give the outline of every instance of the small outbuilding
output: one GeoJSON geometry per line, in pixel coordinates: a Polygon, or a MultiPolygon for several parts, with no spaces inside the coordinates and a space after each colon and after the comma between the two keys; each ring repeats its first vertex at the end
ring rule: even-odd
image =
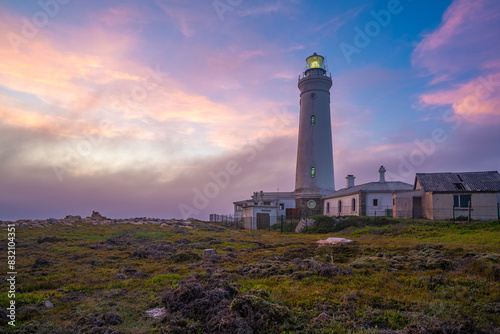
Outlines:
{"type": "Polygon", "coordinates": [[[393,207],[393,217],[398,218],[423,218],[433,220],[451,220],[462,216],[475,220],[491,220],[500,219],[500,174],[496,171],[484,171],[486,172],[434,173],[416,173],[413,191],[394,194],[393,207]]]}

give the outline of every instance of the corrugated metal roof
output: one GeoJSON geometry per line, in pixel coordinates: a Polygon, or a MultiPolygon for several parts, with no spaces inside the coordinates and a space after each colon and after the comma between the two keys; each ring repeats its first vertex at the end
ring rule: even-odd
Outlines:
{"type": "Polygon", "coordinates": [[[413,186],[409,184],[402,182],[396,181],[394,182],[386,182],[382,183],[378,182],[372,182],[359,185],[348,188],[341,189],[325,196],[323,199],[333,198],[355,194],[361,192],[383,192],[390,193],[404,191],[409,191],[413,189],[413,186]]]}
{"type": "Polygon", "coordinates": [[[491,192],[500,192],[500,174],[496,171],[487,171],[485,172],[464,172],[454,173],[450,172],[446,173],[416,173],[416,179],[424,190],[430,192],[474,192],[478,191],[491,192]]]}

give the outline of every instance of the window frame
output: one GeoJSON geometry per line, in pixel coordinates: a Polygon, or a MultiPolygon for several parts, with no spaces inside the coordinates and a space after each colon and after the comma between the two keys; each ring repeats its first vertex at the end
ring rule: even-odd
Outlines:
{"type": "Polygon", "coordinates": [[[469,206],[469,202],[471,207],[472,207],[472,194],[454,194],[453,197],[453,208],[463,209],[467,209],[469,206]]]}

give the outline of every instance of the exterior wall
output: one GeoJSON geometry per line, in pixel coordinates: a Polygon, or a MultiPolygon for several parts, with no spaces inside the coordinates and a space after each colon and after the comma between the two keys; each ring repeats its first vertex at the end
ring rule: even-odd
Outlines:
{"type": "Polygon", "coordinates": [[[245,229],[256,230],[257,228],[257,213],[266,213],[270,215],[270,224],[271,226],[277,223],[277,208],[270,206],[248,206],[243,209],[243,225],[245,229]]]}
{"type": "Polygon", "coordinates": [[[300,208],[300,212],[302,216],[309,215],[307,216],[314,215],[318,215],[322,213],[323,211],[322,203],[322,199],[319,197],[309,197],[305,198],[297,198],[295,204],[295,208],[300,208]],[[311,200],[313,200],[317,203],[315,208],[310,208],[306,203],[311,200]]]}
{"type": "Polygon", "coordinates": [[[430,192],[425,192],[425,193],[422,199],[422,212],[423,218],[433,220],[431,219],[435,219],[433,213],[433,194],[430,192]]]}
{"type": "Polygon", "coordinates": [[[393,204],[393,197],[392,193],[366,193],[366,216],[386,216],[387,210],[392,210],[393,204]],[[378,205],[376,206],[373,205],[373,199],[378,199],[378,205]]]}
{"type": "MultiPolygon", "coordinates": [[[[414,202],[414,198],[421,198],[422,206],[424,205],[424,192],[419,190],[414,191],[393,194],[393,218],[400,218],[405,219],[412,218],[414,214],[413,208],[414,202]]],[[[424,216],[424,211],[422,207],[421,215],[424,216]]]]}
{"type": "Polygon", "coordinates": [[[444,220],[453,218],[453,194],[444,194],[434,193],[432,197],[432,214],[429,215],[429,219],[438,220],[444,220]]]}
{"type": "MultiPolygon", "coordinates": [[[[497,202],[498,204],[498,194],[494,193],[471,193],[471,220],[494,220],[498,219],[497,202]]],[[[434,215],[432,219],[453,219],[453,209],[454,211],[455,217],[464,216],[468,216],[469,213],[468,208],[453,208],[453,199],[454,195],[460,195],[462,194],[467,195],[467,193],[447,193],[445,194],[434,194],[433,199],[434,210],[434,215]]]]}
{"type": "Polygon", "coordinates": [[[295,199],[279,199],[279,201],[277,200],[272,202],[274,203],[271,204],[278,206],[278,203],[280,203],[284,204],[284,206],[283,210],[279,210],[278,213],[278,217],[282,216],[280,215],[286,216],[286,209],[289,208],[295,208],[295,199]]]}
{"type": "Polygon", "coordinates": [[[323,214],[330,216],[339,216],[339,209],[338,204],[339,200],[343,201],[342,202],[342,210],[340,213],[340,215],[357,215],[357,216],[361,215],[360,206],[361,202],[360,199],[361,197],[359,193],[355,194],[335,198],[325,199],[323,202],[323,214]],[[352,201],[353,197],[356,201],[356,207],[354,211],[352,211],[352,201]],[[327,213],[327,203],[330,203],[330,211],[331,212],[327,213]]]}
{"type": "Polygon", "coordinates": [[[466,195],[471,194],[471,220],[494,220],[499,219],[499,215],[497,203],[500,203],[500,193],[437,193],[418,191],[394,194],[394,218],[412,218],[413,197],[422,196],[422,217],[431,220],[449,220],[461,216],[468,216],[468,208],[454,208],[454,195],[466,195]]]}

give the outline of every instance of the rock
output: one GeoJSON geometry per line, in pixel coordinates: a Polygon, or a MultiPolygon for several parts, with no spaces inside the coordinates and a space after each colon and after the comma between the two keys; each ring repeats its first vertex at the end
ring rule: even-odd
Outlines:
{"type": "Polygon", "coordinates": [[[48,301],[45,301],[44,305],[47,307],[53,307],[54,306],[52,302],[49,301],[51,300],[46,300],[48,301]]]}
{"type": "Polygon", "coordinates": [[[163,306],[162,308],[157,308],[145,311],[146,315],[146,316],[151,317],[156,319],[163,318],[167,313],[166,314],[166,310],[163,306]]]}
{"type": "Polygon", "coordinates": [[[315,220],[313,219],[301,219],[295,230],[296,233],[298,233],[303,229],[305,228],[314,226],[315,222],[315,220]]]}
{"type": "Polygon", "coordinates": [[[323,246],[329,246],[339,244],[343,244],[352,242],[352,240],[341,238],[329,238],[325,240],[320,240],[312,243],[312,245],[323,246]]]}
{"type": "Polygon", "coordinates": [[[216,255],[217,253],[216,249],[204,249],[203,254],[204,257],[209,257],[213,255],[216,255]]]}
{"type": "Polygon", "coordinates": [[[91,217],[90,217],[91,219],[100,220],[107,220],[109,219],[103,216],[98,212],[97,211],[93,211],[91,217]]]}

